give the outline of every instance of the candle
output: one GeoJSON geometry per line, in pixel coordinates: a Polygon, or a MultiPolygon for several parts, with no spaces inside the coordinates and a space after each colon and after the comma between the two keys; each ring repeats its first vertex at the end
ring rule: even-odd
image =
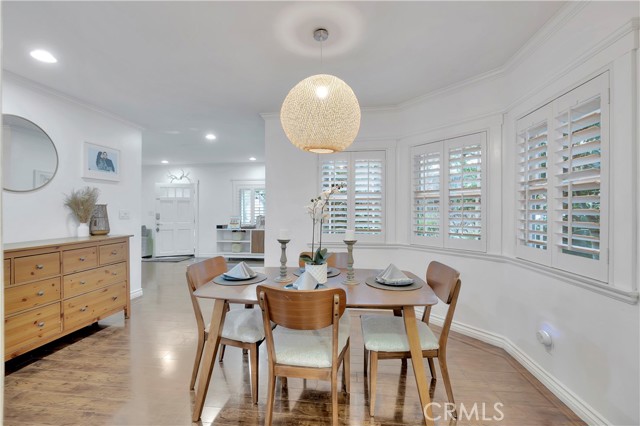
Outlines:
{"type": "Polygon", "coordinates": [[[355,236],[355,231],[353,230],[346,230],[344,240],[347,241],[353,241],[356,239],[355,236]]]}
{"type": "Polygon", "coordinates": [[[289,234],[289,230],[287,229],[280,229],[278,235],[278,240],[290,240],[289,234]]]}

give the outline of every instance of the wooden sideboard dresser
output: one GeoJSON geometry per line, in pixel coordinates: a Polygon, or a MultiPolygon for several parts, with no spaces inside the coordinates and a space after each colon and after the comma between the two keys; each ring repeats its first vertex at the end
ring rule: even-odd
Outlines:
{"type": "Polygon", "coordinates": [[[125,318],[129,318],[130,308],[129,271],[129,236],[95,236],[87,238],[69,238],[4,244],[5,360],[8,360],[120,311],[124,311],[125,318]]]}

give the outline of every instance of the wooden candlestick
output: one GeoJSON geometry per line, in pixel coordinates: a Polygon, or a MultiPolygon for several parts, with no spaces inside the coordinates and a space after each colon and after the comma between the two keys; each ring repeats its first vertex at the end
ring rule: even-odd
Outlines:
{"type": "Polygon", "coordinates": [[[353,247],[357,240],[344,240],[344,242],[347,246],[348,253],[347,268],[347,279],[341,283],[348,285],[354,285],[359,284],[359,281],[355,280],[355,273],[353,267],[354,260],[353,259],[353,247]]]}
{"type": "Polygon", "coordinates": [[[287,269],[286,262],[287,264],[286,250],[287,244],[291,241],[288,239],[278,239],[278,241],[281,245],[281,256],[280,260],[281,264],[280,269],[280,276],[273,280],[278,283],[285,283],[293,280],[287,276],[287,269]]]}

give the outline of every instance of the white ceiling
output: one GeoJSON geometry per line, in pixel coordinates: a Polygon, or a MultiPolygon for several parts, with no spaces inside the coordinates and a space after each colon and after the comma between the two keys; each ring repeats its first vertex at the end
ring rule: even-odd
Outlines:
{"type": "Polygon", "coordinates": [[[143,127],[143,164],[159,164],[163,158],[174,164],[246,162],[251,155],[264,160],[263,120],[258,113],[279,111],[280,104],[292,86],[311,74],[322,72],[338,75],[352,87],[363,107],[395,105],[504,65],[565,3],[557,2],[139,2],[4,2],[2,6],[3,65],[4,69],[94,105],[143,127]],[[49,49],[60,61],[53,65],[38,63],[28,55],[35,48],[49,49]],[[319,43],[313,40],[312,33],[317,26],[329,29],[330,37],[324,44],[324,63],[321,68],[319,43]],[[208,131],[217,134],[217,141],[209,142],[203,138],[208,131]]]}

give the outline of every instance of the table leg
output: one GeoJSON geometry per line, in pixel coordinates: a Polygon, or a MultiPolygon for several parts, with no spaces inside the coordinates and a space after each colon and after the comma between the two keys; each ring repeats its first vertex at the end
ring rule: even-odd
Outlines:
{"type": "Polygon", "coordinates": [[[413,306],[403,306],[403,315],[405,327],[410,348],[412,364],[421,403],[425,420],[425,425],[430,426],[434,425],[433,416],[431,408],[431,402],[428,389],[421,348],[414,309],[413,306]]]}
{"type": "Polygon", "coordinates": [[[228,304],[225,300],[215,299],[208,338],[206,342],[204,355],[202,359],[199,380],[195,396],[195,403],[192,416],[193,423],[200,419],[213,370],[222,332],[228,304]]]}

